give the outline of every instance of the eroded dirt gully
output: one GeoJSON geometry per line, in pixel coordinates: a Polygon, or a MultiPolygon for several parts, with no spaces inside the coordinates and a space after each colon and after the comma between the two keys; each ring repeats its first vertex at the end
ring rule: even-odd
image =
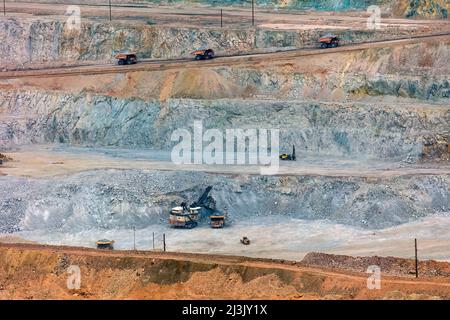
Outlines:
{"type": "MultiPolygon", "coordinates": [[[[82,248],[42,246],[29,244],[0,244],[0,298],[5,299],[178,299],[364,299],[448,299],[450,295],[450,284],[448,277],[440,276],[430,278],[425,274],[419,279],[415,279],[410,275],[394,276],[383,273],[380,290],[368,290],[367,285],[367,275],[362,272],[335,270],[305,263],[226,256],[153,252],[121,251],[108,252],[82,248]],[[74,265],[79,266],[81,273],[81,286],[79,290],[67,289],[68,268],[74,265]]],[[[449,271],[448,263],[426,263],[421,266],[421,271],[430,269],[442,274],[449,271]]],[[[412,266],[412,261],[399,261],[405,266],[412,266]]],[[[397,265],[392,258],[387,265],[397,265]]],[[[354,263],[349,260],[347,267],[354,263]]]]}

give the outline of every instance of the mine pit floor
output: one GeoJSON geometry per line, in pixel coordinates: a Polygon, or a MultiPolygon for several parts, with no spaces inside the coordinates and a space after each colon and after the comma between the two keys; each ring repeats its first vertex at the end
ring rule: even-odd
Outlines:
{"type": "MultiPolygon", "coordinates": [[[[410,258],[414,255],[413,239],[418,238],[420,242],[420,254],[422,258],[448,261],[450,256],[450,216],[448,212],[441,212],[418,220],[387,228],[374,230],[355,227],[324,220],[308,220],[295,218],[287,215],[249,217],[228,222],[228,226],[223,229],[211,229],[205,221],[193,230],[172,229],[164,222],[149,225],[136,231],[136,245],[138,249],[152,250],[153,233],[155,233],[155,249],[162,249],[162,233],[166,234],[167,246],[172,251],[239,255],[243,256],[301,260],[307,252],[316,251],[336,254],[394,256],[410,258]],[[238,240],[243,236],[249,237],[252,242],[250,246],[243,246],[238,240]]],[[[182,166],[173,164],[170,160],[170,152],[154,150],[135,150],[115,148],[101,148],[71,147],[64,145],[34,145],[21,147],[17,150],[5,153],[14,160],[5,163],[0,170],[0,174],[12,176],[40,178],[71,174],[90,170],[111,168],[118,169],[179,170],[210,172],[217,174],[259,174],[259,167],[237,166],[214,166],[200,165],[182,166]]],[[[411,175],[450,175],[450,166],[441,164],[412,164],[374,160],[303,157],[298,155],[300,161],[281,163],[280,174],[292,175],[345,176],[377,178],[411,175]]],[[[58,230],[38,229],[13,233],[12,236],[39,243],[58,245],[74,245],[88,247],[93,247],[99,238],[115,239],[117,249],[133,249],[133,233],[131,229],[97,229],[93,227],[71,232],[62,232],[58,230]]]]}
{"type": "MultiPolygon", "coordinates": [[[[28,145],[4,153],[13,159],[0,168],[0,175],[6,175],[28,177],[46,177],[70,174],[89,170],[102,169],[134,169],[180,171],[196,171],[221,174],[261,174],[261,169],[266,167],[255,165],[234,165],[176,164],[171,161],[170,151],[154,150],[143,150],[101,147],[75,147],[63,145],[28,145]]],[[[321,156],[321,157],[298,154],[297,161],[279,161],[280,167],[275,174],[280,175],[351,177],[366,177],[370,178],[391,177],[414,175],[431,175],[450,174],[450,163],[407,163],[403,161],[390,161],[360,158],[321,156]]]]}
{"type": "MultiPolygon", "coordinates": [[[[165,233],[167,250],[174,252],[235,255],[259,258],[282,259],[300,261],[307,253],[312,251],[353,256],[394,256],[404,258],[414,258],[414,238],[419,238],[419,255],[421,259],[431,259],[441,261],[450,261],[450,235],[447,231],[450,227],[450,218],[449,213],[433,215],[413,222],[379,230],[368,230],[320,220],[315,221],[283,217],[259,217],[231,222],[225,229],[210,229],[206,222],[191,230],[175,229],[163,224],[155,224],[136,231],[136,249],[141,250],[150,250],[163,251],[162,237],[165,233]],[[251,240],[251,244],[247,246],[242,245],[239,240],[242,236],[246,236],[251,240]],[[155,236],[155,246],[153,250],[153,232],[155,236]]],[[[115,249],[124,250],[134,250],[134,231],[125,229],[87,229],[82,231],[73,233],[44,230],[23,231],[7,235],[0,235],[0,242],[31,242],[54,245],[67,245],[94,248],[97,240],[101,238],[115,239],[115,249]]]]}

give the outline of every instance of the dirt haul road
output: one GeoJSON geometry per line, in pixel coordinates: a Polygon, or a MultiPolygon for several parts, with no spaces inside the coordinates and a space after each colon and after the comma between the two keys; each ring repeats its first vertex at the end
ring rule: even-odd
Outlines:
{"type": "MultiPolygon", "coordinates": [[[[78,299],[112,298],[119,299],[137,298],[142,299],[208,299],[212,296],[217,299],[329,299],[381,299],[433,299],[450,298],[450,282],[448,278],[427,276],[417,279],[410,276],[401,277],[382,274],[380,289],[374,290],[368,289],[368,275],[363,273],[310,266],[292,261],[244,258],[245,257],[164,252],[126,251],[103,251],[75,247],[45,246],[30,244],[5,244],[0,244],[0,282],[0,298],[55,299],[55,298],[78,299]],[[72,265],[79,266],[81,273],[81,289],[67,289],[67,268],[72,265]]],[[[441,263],[440,268],[448,268],[447,264],[441,263]]]]}
{"type": "MultiPolygon", "coordinates": [[[[249,26],[251,22],[251,8],[239,7],[224,7],[220,8],[191,4],[187,6],[179,4],[175,7],[157,4],[122,1],[122,3],[113,3],[111,12],[113,20],[142,21],[146,22],[150,19],[157,24],[163,23],[173,25],[191,26],[220,25],[220,9],[223,10],[223,27],[249,26]]],[[[256,12],[255,22],[257,26],[279,29],[292,29],[319,28],[327,29],[338,28],[365,28],[369,14],[365,11],[338,12],[334,11],[325,11],[319,12],[276,9],[268,9],[259,7],[256,12]]],[[[82,17],[96,19],[101,18],[109,20],[110,11],[108,5],[99,1],[95,3],[85,4],[74,3],[70,1],[53,1],[49,0],[42,3],[23,1],[17,2],[6,1],[7,13],[12,14],[48,16],[57,16],[66,17],[68,5],[76,5],[80,6],[82,17]]],[[[383,17],[383,26],[405,28],[417,26],[432,26],[446,25],[445,21],[418,19],[411,19],[383,17]]]]}
{"type": "Polygon", "coordinates": [[[70,67],[62,67],[28,70],[14,71],[5,71],[0,73],[0,79],[28,78],[33,77],[58,77],[67,76],[123,73],[135,71],[158,71],[174,69],[184,69],[201,67],[213,67],[227,65],[253,64],[257,62],[287,60],[299,57],[333,53],[359,51],[374,48],[381,48],[420,43],[428,41],[444,41],[450,39],[450,32],[444,34],[417,36],[408,38],[391,40],[370,42],[359,44],[348,45],[336,48],[324,49],[297,49],[271,53],[248,54],[218,57],[212,60],[206,61],[195,61],[192,59],[149,60],[143,60],[138,64],[126,66],[121,66],[106,64],[93,65],[70,67]]]}
{"type": "MultiPolygon", "coordinates": [[[[83,148],[68,148],[58,151],[50,145],[24,146],[20,149],[6,154],[14,160],[4,164],[0,169],[0,173],[12,176],[33,177],[49,177],[99,169],[134,169],[180,171],[195,171],[219,174],[236,174],[259,175],[262,167],[255,165],[225,165],[187,164],[179,165],[171,162],[169,152],[152,150],[147,152],[141,151],[136,159],[133,155],[133,150],[107,148],[93,152],[83,148]]],[[[450,174],[450,165],[421,164],[407,167],[397,162],[370,161],[372,162],[343,159],[336,159],[323,162],[318,158],[306,158],[290,163],[281,162],[276,175],[303,176],[356,177],[364,177],[371,178],[450,174]]]]}

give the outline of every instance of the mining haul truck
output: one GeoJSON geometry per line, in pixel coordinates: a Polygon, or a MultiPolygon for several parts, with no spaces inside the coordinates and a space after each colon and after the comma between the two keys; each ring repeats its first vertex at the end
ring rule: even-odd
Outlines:
{"type": "Polygon", "coordinates": [[[113,250],[114,248],[114,240],[103,239],[96,242],[96,244],[98,249],[106,249],[113,250]]]}
{"type": "Polygon", "coordinates": [[[119,52],[114,56],[117,61],[118,64],[121,65],[128,65],[137,63],[137,57],[136,52],[119,52]]]}
{"type": "Polygon", "coordinates": [[[223,228],[225,225],[225,216],[223,215],[215,215],[215,214],[210,216],[210,226],[213,228],[223,228]]]}
{"type": "Polygon", "coordinates": [[[213,50],[211,49],[199,49],[201,50],[196,50],[190,53],[195,56],[194,57],[195,60],[204,60],[211,59],[215,57],[215,54],[213,50]]]}
{"type": "Polygon", "coordinates": [[[320,47],[323,48],[334,48],[339,46],[339,40],[337,36],[329,34],[327,34],[319,39],[320,47]]]}

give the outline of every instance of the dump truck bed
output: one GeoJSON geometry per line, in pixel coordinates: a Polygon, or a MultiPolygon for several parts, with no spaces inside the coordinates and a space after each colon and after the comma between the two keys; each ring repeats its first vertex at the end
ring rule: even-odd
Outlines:
{"type": "Polygon", "coordinates": [[[323,37],[319,39],[319,42],[324,42],[328,43],[332,41],[334,39],[336,39],[336,37],[329,36],[331,37],[323,37]]]}
{"type": "Polygon", "coordinates": [[[191,54],[196,55],[201,55],[205,54],[206,50],[196,50],[192,52],[191,53],[191,54]]]}
{"type": "Polygon", "coordinates": [[[129,56],[134,56],[138,53],[134,52],[120,52],[122,53],[117,53],[115,56],[116,59],[125,59],[129,56]]]}

